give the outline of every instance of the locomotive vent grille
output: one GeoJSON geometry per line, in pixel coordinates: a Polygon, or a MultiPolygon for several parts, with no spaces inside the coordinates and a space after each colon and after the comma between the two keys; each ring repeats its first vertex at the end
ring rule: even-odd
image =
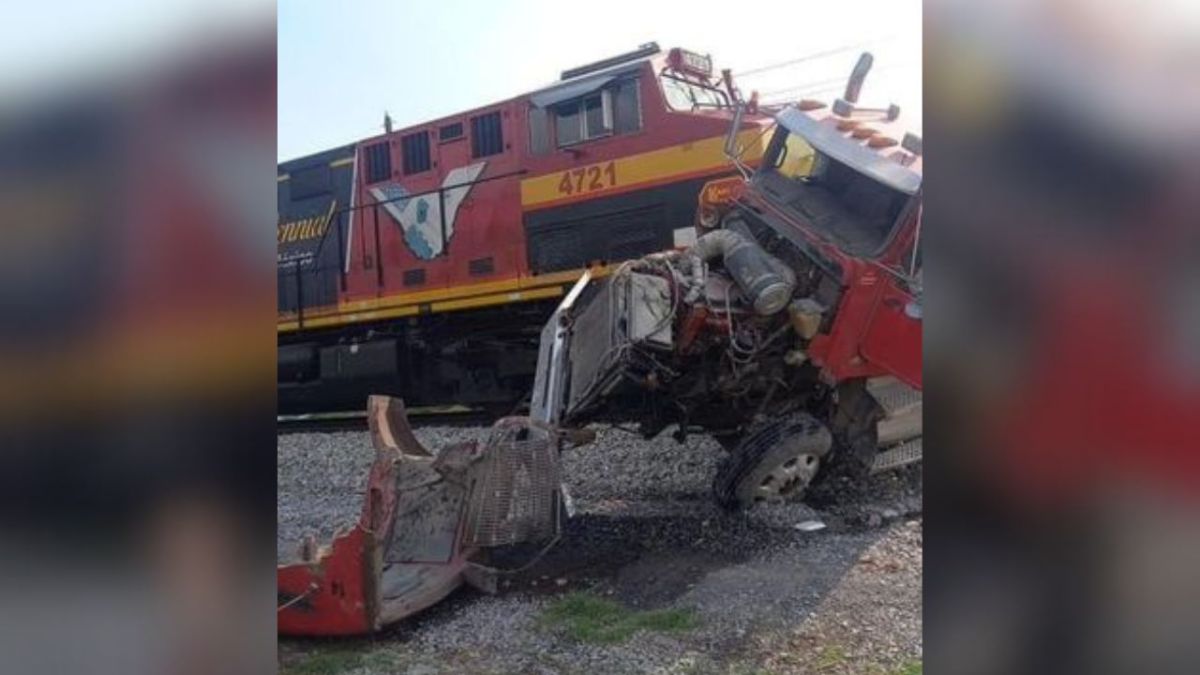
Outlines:
{"type": "Polygon", "coordinates": [[[469,273],[474,276],[480,276],[492,274],[495,270],[494,265],[494,260],[491,256],[483,258],[475,259],[469,261],[468,266],[469,273]]]}
{"type": "Polygon", "coordinates": [[[403,274],[403,285],[408,286],[421,285],[425,283],[425,268],[417,268],[404,271],[403,274]]]}

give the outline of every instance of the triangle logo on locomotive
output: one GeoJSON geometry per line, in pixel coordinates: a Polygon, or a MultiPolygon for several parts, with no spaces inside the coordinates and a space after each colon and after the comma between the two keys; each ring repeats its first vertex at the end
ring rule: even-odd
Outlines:
{"type": "Polygon", "coordinates": [[[476,180],[486,166],[485,161],[450,170],[442,181],[441,191],[443,195],[439,200],[439,191],[428,192],[413,196],[400,184],[392,182],[370,188],[371,195],[401,227],[406,245],[415,256],[422,260],[430,260],[442,254],[446,245],[453,238],[455,221],[459,207],[468,195],[476,180]],[[442,203],[445,207],[445,241],[442,236],[442,203]]]}

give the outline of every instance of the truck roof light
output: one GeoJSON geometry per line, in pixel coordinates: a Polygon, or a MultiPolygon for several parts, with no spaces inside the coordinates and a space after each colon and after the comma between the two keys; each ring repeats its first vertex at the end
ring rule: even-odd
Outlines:
{"type": "Polygon", "coordinates": [[[915,155],[922,155],[923,147],[922,137],[910,132],[905,134],[901,143],[902,148],[915,155]]]}

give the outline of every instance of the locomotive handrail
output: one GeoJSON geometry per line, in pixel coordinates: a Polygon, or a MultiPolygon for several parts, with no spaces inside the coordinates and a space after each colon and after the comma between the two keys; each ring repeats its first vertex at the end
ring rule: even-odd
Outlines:
{"type": "Polygon", "coordinates": [[[442,186],[438,188],[409,194],[399,197],[383,200],[377,200],[369,204],[361,204],[336,210],[335,214],[375,207],[379,205],[410,199],[460,187],[465,187],[494,180],[527,174],[527,168],[515,171],[450,185],[442,186]]]}
{"type": "MultiPolygon", "coordinates": [[[[341,254],[343,245],[341,234],[342,216],[348,213],[369,208],[377,212],[378,206],[398,201],[410,199],[435,193],[439,193],[440,206],[444,206],[444,191],[515,176],[528,174],[528,169],[522,169],[517,171],[509,172],[479,179],[455,184],[384,200],[376,200],[371,203],[345,207],[335,210],[332,215],[337,218],[339,245],[339,254],[341,254]]],[[[329,234],[328,228],[323,235],[314,254],[314,259],[319,255],[329,234]]],[[[442,217],[444,234],[444,209],[439,207],[439,211],[443,212],[442,217]]],[[[356,185],[350,189],[356,189],[356,185]]]]}
{"type": "MultiPolygon", "coordinates": [[[[527,168],[473,180],[384,200],[376,200],[371,203],[345,207],[332,211],[330,215],[334,225],[325,230],[312,254],[310,271],[315,274],[337,268],[339,277],[338,281],[340,290],[345,291],[347,272],[340,262],[345,256],[345,249],[349,243],[343,233],[346,221],[345,214],[370,208],[375,214],[373,232],[375,251],[376,285],[381,289],[384,285],[384,269],[378,258],[381,247],[378,210],[381,205],[437,193],[439,201],[439,214],[441,222],[442,252],[440,256],[448,255],[449,243],[447,239],[445,207],[445,191],[505,178],[528,174],[527,168]],[[332,229],[337,229],[337,240],[339,264],[335,266],[322,266],[317,263],[332,229]]],[[[282,277],[286,274],[293,276],[296,292],[296,315],[299,328],[303,328],[304,304],[302,260],[290,260],[277,264],[277,276],[282,277]]]]}

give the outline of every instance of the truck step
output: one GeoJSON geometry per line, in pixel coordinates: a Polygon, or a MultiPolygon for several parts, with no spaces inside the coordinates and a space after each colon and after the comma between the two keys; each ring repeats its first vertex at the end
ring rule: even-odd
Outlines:
{"type": "Polygon", "coordinates": [[[923,413],[922,406],[919,401],[916,405],[908,407],[903,413],[880,420],[877,424],[877,437],[878,447],[887,448],[922,435],[923,427],[923,413]]]}
{"type": "Polygon", "coordinates": [[[922,438],[918,437],[877,455],[872,462],[870,473],[875,474],[904,466],[922,460],[922,438]]]}
{"type": "Polygon", "coordinates": [[[923,394],[893,377],[870,378],[866,384],[867,391],[881,406],[886,417],[890,418],[905,414],[921,404],[923,394]]]}

